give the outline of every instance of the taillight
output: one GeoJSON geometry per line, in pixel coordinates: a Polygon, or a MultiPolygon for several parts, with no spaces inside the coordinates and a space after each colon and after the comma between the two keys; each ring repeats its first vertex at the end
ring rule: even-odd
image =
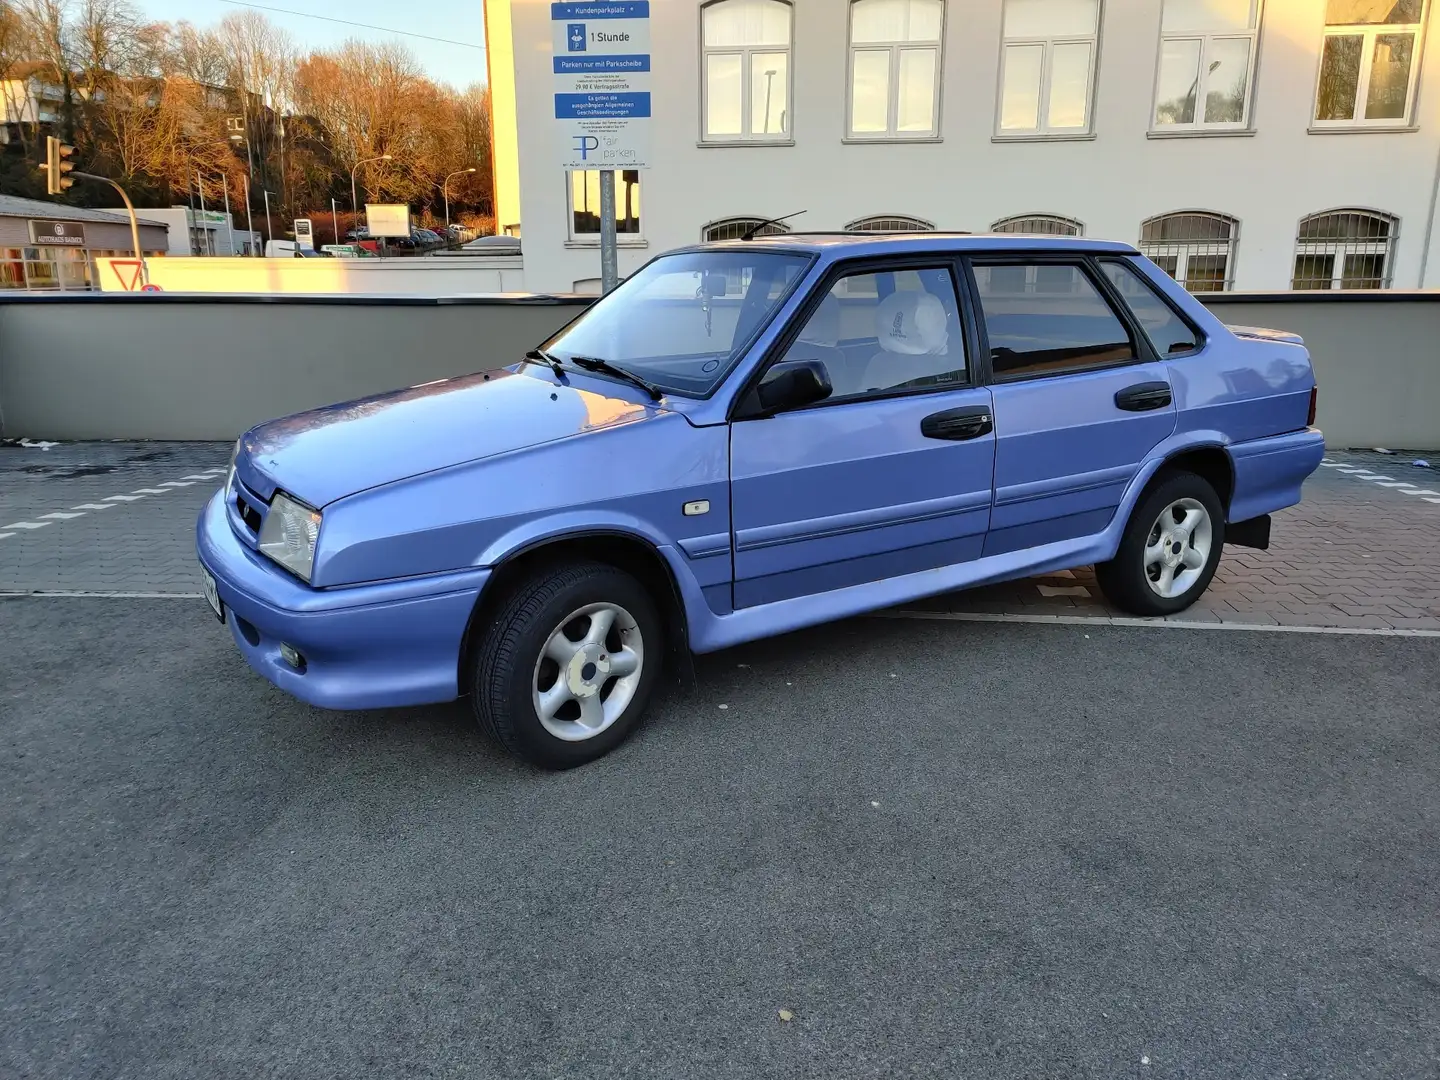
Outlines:
{"type": "Polygon", "coordinates": [[[1318,385],[1314,385],[1310,392],[1307,426],[1312,426],[1316,423],[1318,398],[1318,385]]]}

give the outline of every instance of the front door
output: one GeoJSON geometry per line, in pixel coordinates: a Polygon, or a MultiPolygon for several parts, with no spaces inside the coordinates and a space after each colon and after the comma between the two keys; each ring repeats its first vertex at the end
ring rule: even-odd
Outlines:
{"type": "Polygon", "coordinates": [[[1113,518],[1126,489],[1149,452],[1175,430],[1176,418],[1167,368],[1115,310],[1086,260],[977,261],[972,265],[982,324],[990,354],[997,435],[994,509],[984,553],[988,556],[1102,532],[1113,518]]]}
{"type": "Polygon", "coordinates": [[[975,559],[980,556],[989,522],[995,445],[989,389],[971,385],[952,265],[943,263],[884,269],[872,265],[843,273],[821,296],[782,359],[822,361],[834,386],[831,397],[820,404],[770,417],[734,422],[731,434],[732,516],[736,609],[774,602],[975,559]]]}

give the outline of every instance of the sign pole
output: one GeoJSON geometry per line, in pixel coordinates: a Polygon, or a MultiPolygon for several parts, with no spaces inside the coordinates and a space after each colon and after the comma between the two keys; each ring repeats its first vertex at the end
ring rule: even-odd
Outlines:
{"type": "Polygon", "coordinates": [[[607,294],[615,289],[618,283],[618,266],[615,188],[615,172],[607,169],[600,172],[600,194],[601,282],[602,294],[607,294]]]}
{"type": "Polygon", "coordinates": [[[231,256],[235,255],[233,241],[233,221],[228,190],[228,176],[223,178],[224,188],[224,203],[227,225],[227,237],[228,245],[226,255],[231,256]]]}
{"type": "Polygon", "coordinates": [[[260,254],[260,246],[256,241],[254,232],[249,179],[248,174],[245,178],[245,198],[247,214],[247,231],[249,235],[249,242],[253,245],[252,256],[257,258],[260,254]]]}
{"type": "Polygon", "coordinates": [[[344,241],[338,231],[338,215],[336,207],[336,200],[332,196],[332,228],[334,233],[336,245],[339,245],[344,241]]]}

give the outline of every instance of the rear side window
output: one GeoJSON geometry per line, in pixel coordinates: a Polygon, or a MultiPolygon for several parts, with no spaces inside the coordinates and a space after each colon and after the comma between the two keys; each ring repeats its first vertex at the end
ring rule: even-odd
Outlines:
{"type": "Polygon", "coordinates": [[[1079,264],[1047,263],[975,264],[973,270],[990,346],[993,373],[1000,380],[1057,374],[1135,361],[1136,350],[1126,327],[1079,264]]]}
{"type": "Polygon", "coordinates": [[[1119,260],[1108,260],[1101,263],[1104,273],[1120,294],[1160,356],[1177,355],[1198,349],[1199,338],[1195,331],[1159,296],[1152,285],[1128,262],[1119,260]]]}

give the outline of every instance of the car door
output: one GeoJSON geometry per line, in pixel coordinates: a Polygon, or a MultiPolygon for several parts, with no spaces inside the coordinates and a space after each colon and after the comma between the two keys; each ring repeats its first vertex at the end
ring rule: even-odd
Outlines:
{"type": "Polygon", "coordinates": [[[1099,533],[1112,520],[1127,487],[1150,451],[1175,430],[1176,416],[1168,371],[1127,317],[1118,311],[1089,259],[1031,257],[1015,259],[975,259],[969,264],[980,326],[990,363],[997,438],[992,518],[984,552],[993,555],[1099,533]]]}
{"type": "Polygon", "coordinates": [[[820,360],[834,388],[829,398],[817,404],[765,417],[734,420],[731,430],[732,523],[737,609],[836,589],[978,558],[988,529],[995,442],[989,389],[973,384],[957,290],[958,263],[933,259],[924,262],[851,263],[822,283],[792,337],[775,351],[775,360],[820,360]]]}

